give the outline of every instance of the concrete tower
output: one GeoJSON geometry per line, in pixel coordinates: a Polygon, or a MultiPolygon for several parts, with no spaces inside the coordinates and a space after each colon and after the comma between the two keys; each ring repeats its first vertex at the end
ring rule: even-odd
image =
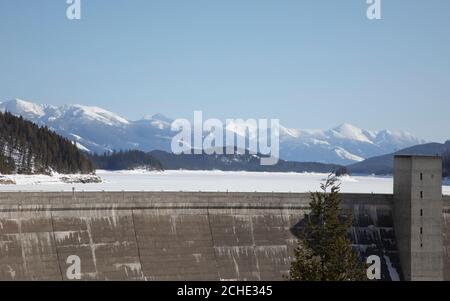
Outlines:
{"type": "Polygon", "coordinates": [[[405,280],[416,281],[443,280],[443,256],[442,233],[442,159],[437,156],[406,156],[401,155],[395,156],[394,165],[394,223],[400,260],[405,280]]]}

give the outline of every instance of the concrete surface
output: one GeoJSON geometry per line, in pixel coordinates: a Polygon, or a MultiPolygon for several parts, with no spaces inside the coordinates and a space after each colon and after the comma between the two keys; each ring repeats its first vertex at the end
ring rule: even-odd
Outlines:
{"type": "MultiPolygon", "coordinates": [[[[89,193],[0,193],[0,280],[66,280],[67,258],[71,255],[80,256],[82,280],[282,280],[288,272],[292,254],[297,241],[294,234],[308,209],[309,194],[235,193],[159,193],[144,192],[110,193],[106,192],[89,193]]],[[[397,268],[395,237],[392,224],[392,195],[343,195],[343,207],[353,213],[355,221],[351,236],[356,248],[365,256],[372,251],[378,254],[388,256],[397,268]]],[[[383,260],[383,274],[389,279],[387,263],[383,260]]]]}
{"type": "Polygon", "coordinates": [[[442,191],[442,161],[440,157],[434,156],[402,156],[395,156],[394,165],[394,221],[400,260],[405,280],[422,281],[443,280],[443,245],[442,214],[443,210],[442,191]]]}

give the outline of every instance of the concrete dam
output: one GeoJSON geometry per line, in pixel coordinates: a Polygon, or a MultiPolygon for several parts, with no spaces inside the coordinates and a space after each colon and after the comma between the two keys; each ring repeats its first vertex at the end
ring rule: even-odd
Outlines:
{"type": "MultiPolygon", "coordinates": [[[[308,211],[309,194],[201,193],[113,193],[0,193],[0,280],[62,280],[66,279],[67,258],[72,255],[80,256],[82,279],[87,280],[281,280],[288,274],[291,256],[296,245],[295,229],[308,211]]],[[[396,251],[392,226],[391,196],[386,195],[344,195],[344,206],[355,212],[355,225],[352,234],[356,245],[364,251],[371,248],[395,256],[396,251]]]]}
{"type": "MultiPolygon", "coordinates": [[[[281,280],[288,274],[302,220],[309,211],[310,194],[270,193],[211,193],[161,192],[73,192],[69,193],[33,192],[0,192],[0,280],[67,280],[68,260],[71,256],[79,257],[81,265],[81,280],[281,280]]],[[[421,218],[421,233],[431,230],[435,235],[420,238],[420,246],[416,245],[415,237],[408,235],[407,229],[415,230],[415,218],[398,218],[399,211],[406,203],[400,202],[401,207],[396,205],[397,195],[363,194],[342,194],[342,208],[353,213],[353,226],[349,234],[352,240],[354,249],[364,258],[370,255],[377,255],[381,258],[382,280],[450,279],[450,198],[438,199],[436,208],[440,208],[438,223],[434,216],[421,218]]],[[[427,186],[421,187],[421,194],[427,193],[427,186]]]]}

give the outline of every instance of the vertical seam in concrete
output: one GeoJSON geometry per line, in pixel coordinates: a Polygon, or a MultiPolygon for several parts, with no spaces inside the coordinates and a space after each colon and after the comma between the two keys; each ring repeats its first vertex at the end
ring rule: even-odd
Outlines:
{"type": "Polygon", "coordinates": [[[134,211],[135,210],[131,209],[131,214],[133,227],[133,233],[136,245],[137,253],[139,262],[141,267],[141,271],[143,279],[144,280],[146,280],[146,276],[145,275],[142,261],[140,252],[140,248],[136,232],[136,229],[134,215],[134,211]]]}
{"type": "MultiPolygon", "coordinates": [[[[290,268],[291,261],[289,251],[288,252],[289,247],[289,243],[287,239],[284,240],[284,241],[286,248],[286,260],[288,263],[288,275],[283,275],[283,274],[280,276],[289,276],[290,268]]],[[[284,209],[282,206],[282,200],[280,197],[278,205],[280,212],[280,217],[283,223],[283,226],[285,223],[284,209]]],[[[273,196],[272,194],[272,202],[274,201],[273,196]]],[[[288,219],[287,223],[289,221],[288,219]]],[[[290,231],[290,230],[291,229],[287,230],[290,231]]],[[[296,247],[295,245],[294,248],[296,247]]]]}
{"type": "Polygon", "coordinates": [[[215,242],[213,235],[211,224],[211,221],[209,209],[210,207],[209,201],[208,199],[207,210],[207,214],[208,226],[211,238],[213,254],[219,282],[221,279],[219,265],[216,253],[215,242]]]}
{"type": "Polygon", "coordinates": [[[55,248],[55,252],[57,259],[57,263],[61,278],[61,281],[65,280],[64,279],[61,267],[61,263],[58,251],[58,248],[55,236],[55,232],[53,216],[53,211],[51,207],[50,210],[50,214],[51,224],[52,236],[55,248]]]}
{"type": "Polygon", "coordinates": [[[256,271],[256,275],[259,281],[261,280],[261,276],[260,271],[259,261],[256,250],[256,245],[254,237],[254,229],[253,224],[252,215],[249,215],[250,229],[251,233],[252,243],[253,254],[255,259],[256,271]]]}
{"type": "Polygon", "coordinates": [[[24,244],[25,240],[23,237],[22,228],[22,218],[20,215],[20,210],[19,212],[19,216],[17,224],[18,224],[18,232],[20,240],[21,254],[23,262],[24,275],[26,279],[28,277],[31,279],[29,280],[33,280],[28,270],[27,260],[24,247],[25,248],[24,244]]]}
{"type": "Polygon", "coordinates": [[[86,218],[85,221],[87,229],[87,232],[89,240],[89,246],[91,253],[94,267],[95,271],[95,277],[98,279],[96,280],[100,280],[100,275],[97,264],[96,255],[96,245],[95,245],[93,240],[91,227],[90,222],[90,220],[86,218]]]}

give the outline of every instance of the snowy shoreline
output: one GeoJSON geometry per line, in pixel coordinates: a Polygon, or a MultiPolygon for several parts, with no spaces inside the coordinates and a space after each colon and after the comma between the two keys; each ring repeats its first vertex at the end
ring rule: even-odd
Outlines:
{"type": "MultiPolygon", "coordinates": [[[[199,171],[166,171],[162,172],[142,170],[122,171],[110,171],[98,170],[96,174],[101,180],[96,183],[89,183],[83,184],[83,177],[89,177],[89,175],[35,175],[31,176],[23,175],[10,175],[0,176],[0,178],[13,180],[16,185],[0,185],[0,192],[5,191],[72,191],[73,187],[77,191],[199,191],[210,192],[214,191],[245,192],[307,192],[319,190],[321,184],[328,174],[320,173],[283,173],[249,172],[199,171]]],[[[392,177],[380,176],[343,176],[341,180],[342,193],[378,193],[393,194],[393,182],[392,177]]],[[[443,194],[450,195],[450,186],[446,185],[443,188],[443,194]]]]}
{"type": "Polygon", "coordinates": [[[102,179],[98,176],[93,174],[84,175],[86,174],[62,174],[54,173],[50,175],[38,174],[40,175],[4,175],[0,174],[0,192],[2,187],[9,186],[14,186],[41,185],[76,184],[95,184],[102,183],[102,179]]]}

